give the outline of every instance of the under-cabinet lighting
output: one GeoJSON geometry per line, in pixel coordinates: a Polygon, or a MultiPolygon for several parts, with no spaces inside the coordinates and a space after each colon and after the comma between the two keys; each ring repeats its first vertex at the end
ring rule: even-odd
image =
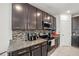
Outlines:
{"type": "Polygon", "coordinates": [[[40,16],[42,14],[38,13],[37,12],[37,16],[40,16]]]}
{"type": "Polygon", "coordinates": [[[49,20],[50,18],[48,15],[47,19],[49,20]]]}
{"type": "Polygon", "coordinates": [[[22,7],[19,5],[15,5],[16,10],[18,11],[22,11],[22,7]]]}

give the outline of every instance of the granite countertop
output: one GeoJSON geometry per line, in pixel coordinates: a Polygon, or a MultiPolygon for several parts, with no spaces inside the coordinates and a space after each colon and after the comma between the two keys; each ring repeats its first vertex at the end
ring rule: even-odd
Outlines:
{"type": "Polygon", "coordinates": [[[10,52],[15,51],[20,49],[29,47],[35,45],[39,44],[48,40],[42,39],[39,38],[39,39],[33,41],[29,41],[17,40],[10,40],[9,49],[8,47],[8,52],[10,52]]]}

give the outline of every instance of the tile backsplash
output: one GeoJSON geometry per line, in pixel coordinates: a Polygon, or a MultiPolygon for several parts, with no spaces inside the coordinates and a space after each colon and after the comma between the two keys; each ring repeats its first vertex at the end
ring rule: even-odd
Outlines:
{"type": "Polygon", "coordinates": [[[12,32],[12,36],[13,40],[25,40],[25,31],[19,31],[17,30],[12,32]]]}
{"type": "Polygon", "coordinates": [[[41,33],[45,32],[48,33],[47,29],[46,31],[44,30],[36,30],[30,31],[26,31],[14,30],[16,31],[12,31],[12,39],[15,40],[28,40],[27,33],[33,33],[34,32],[41,33]]]}

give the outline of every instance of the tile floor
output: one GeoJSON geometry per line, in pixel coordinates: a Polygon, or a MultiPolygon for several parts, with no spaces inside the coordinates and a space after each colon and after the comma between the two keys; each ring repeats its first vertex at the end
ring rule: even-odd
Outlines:
{"type": "Polygon", "coordinates": [[[59,47],[49,56],[79,56],[79,48],[77,47],[59,47]]]}

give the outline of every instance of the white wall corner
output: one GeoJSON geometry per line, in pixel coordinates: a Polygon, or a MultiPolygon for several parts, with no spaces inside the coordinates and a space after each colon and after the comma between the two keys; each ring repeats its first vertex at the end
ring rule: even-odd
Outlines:
{"type": "Polygon", "coordinates": [[[12,39],[12,31],[11,28],[12,30],[11,25],[11,14],[12,16],[11,11],[12,13],[11,3],[0,3],[0,53],[5,52],[3,51],[7,51],[9,44],[9,40],[12,39]]]}

